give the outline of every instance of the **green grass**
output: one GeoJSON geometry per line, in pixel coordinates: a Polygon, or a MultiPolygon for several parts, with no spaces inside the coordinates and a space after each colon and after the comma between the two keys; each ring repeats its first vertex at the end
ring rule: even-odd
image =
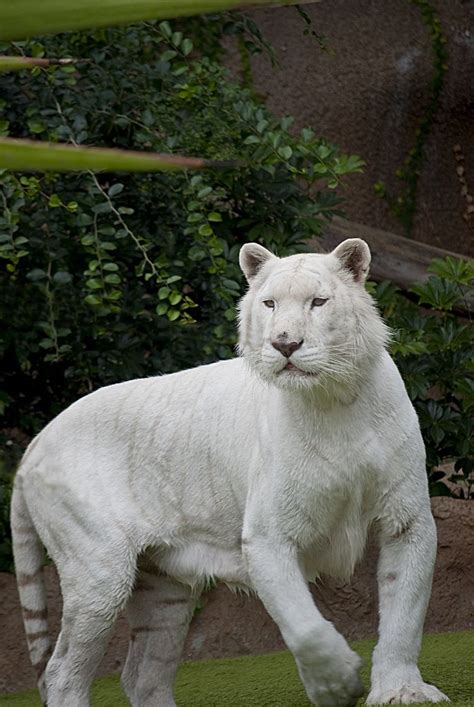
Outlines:
{"type": "MultiPolygon", "coordinates": [[[[183,664],[178,675],[176,690],[176,700],[179,707],[307,707],[308,703],[292,658],[288,653],[275,653],[263,656],[205,661],[183,664]]],[[[424,638],[422,652],[419,664],[425,680],[434,683],[451,698],[453,707],[470,705],[474,707],[474,632],[429,635],[424,638]]],[[[126,707],[128,703],[120,687],[118,675],[96,680],[92,692],[92,707],[126,707]]],[[[0,697],[0,705],[7,707],[41,707],[37,692],[33,690],[12,695],[0,697]]],[[[358,641],[352,645],[364,659],[363,679],[368,689],[370,655],[375,641],[358,641]]]]}

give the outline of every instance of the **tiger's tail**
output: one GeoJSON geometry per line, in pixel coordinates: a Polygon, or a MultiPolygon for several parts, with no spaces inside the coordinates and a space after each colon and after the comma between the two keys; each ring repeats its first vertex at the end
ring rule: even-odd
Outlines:
{"type": "Polygon", "coordinates": [[[25,499],[22,487],[22,477],[18,475],[15,480],[11,504],[11,522],[15,570],[30,660],[36,672],[38,686],[43,704],[46,704],[45,670],[52,652],[52,642],[49,634],[46,593],[43,574],[44,553],[42,544],[34,525],[25,499]]]}

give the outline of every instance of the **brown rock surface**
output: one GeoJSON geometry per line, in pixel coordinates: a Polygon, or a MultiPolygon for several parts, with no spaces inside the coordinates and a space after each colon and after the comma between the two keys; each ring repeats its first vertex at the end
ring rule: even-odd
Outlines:
{"type": "MultiPolygon", "coordinates": [[[[472,588],[474,584],[474,503],[439,497],[431,502],[438,529],[438,554],[432,596],[425,626],[426,632],[453,631],[474,627],[472,588]]],[[[218,586],[202,598],[203,608],[194,617],[185,647],[184,660],[265,653],[284,648],[278,629],[256,598],[232,594],[226,587],[218,586]]],[[[372,542],[363,561],[357,569],[350,584],[328,580],[314,588],[313,593],[324,616],[334,622],[337,628],[349,639],[369,637],[376,633],[377,615],[377,601],[375,577],[377,549],[372,542]]],[[[14,576],[0,573],[0,638],[0,692],[9,692],[35,686],[35,680],[28,658],[14,576]]],[[[99,671],[102,675],[120,670],[125,659],[128,640],[128,628],[125,618],[121,616],[99,671]]],[[[52,566],[45,571],[48,594],[51,630],[56,634],[59,627],[61,600],[56,571],[52,566]]]]}
{"type": "MultiPolygon", "coordinates": [[[[280,66],[273,68],[267,55],[252,58],[253,87],[276,115],[293,115],[297,127],[310,126],[320,135],[338,144],[344,151],[360,155],[366,162],[364,173],[347,178],[342,193],[346,200],[343,207],[350,220],[403,235],[403,227],[387,206],[374,192],[374,183],[381,179],[392,194],[398,195],[401,185],[396,173],[415,144],[415,133],[429,103],[434,58],[429,31],[415,3],[404,0],[387,0],[383,4],[367,0],[334,0],[307,5],[304,9],[311,18],[313,31],[327,39],[328,52],[321,51],[314,37],[304,35],[305,25],[294,8],[261,9],[252,14],[264,36],[273,47],[280,66]]],[[[463,192],[457,168],[463,166],[469,195],[474,196],[474,133],[472,126],[474,103],[474,4],[459,1],[455,2],[430,2],[440,17],[448,54],[443,90],[425,147],[425,155],[421,165],[413,230],[414,239],[463,253],[474,255],[474,214],[468,215],[468,195],[463,192]]],[[[241,67],[238,52],[229,41],[230,51],[228,63],[236,71],[241,67]]]]}

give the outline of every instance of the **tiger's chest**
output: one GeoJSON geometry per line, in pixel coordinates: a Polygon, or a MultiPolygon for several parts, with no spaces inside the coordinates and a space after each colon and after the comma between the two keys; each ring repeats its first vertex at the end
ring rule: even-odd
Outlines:
{"type": "Polygon", "coordinates": [[[311,444],[297,444],[295,440],[293,445],[280,453],[281,475],[277,475],[276,500],[282,529],[285,536],[299,548],[302,562],[307,578],[311,579],[320,574],[328,574],[346,579],[351,575],[355,564],[363,554],[369,527],[377,515],[380,493],[380,471],[384,463],[384,452],[376,436],[369,431],[360,432],[358,437],[356,432],[352,435],[335,436],[324,441],[314,439],[311,444]]]}

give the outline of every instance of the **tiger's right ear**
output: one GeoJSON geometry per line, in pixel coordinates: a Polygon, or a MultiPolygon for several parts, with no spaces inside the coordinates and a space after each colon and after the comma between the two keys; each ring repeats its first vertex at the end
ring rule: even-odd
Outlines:
{"type": "Polygon", "coordinates": [[[265,263],[272,259],[277,260],[278,258],[265,248],[257,243],[249,243],[242,246],[239,257],[240,266],[248,282],[250,283],[265,263]]]}

